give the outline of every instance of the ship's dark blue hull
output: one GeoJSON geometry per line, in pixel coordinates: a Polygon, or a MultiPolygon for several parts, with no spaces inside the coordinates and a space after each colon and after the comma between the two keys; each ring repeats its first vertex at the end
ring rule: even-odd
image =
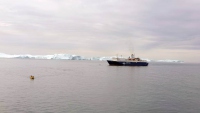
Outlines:
{"type": "Polygon", "coordinates": [[[108,60],[106,61],[110,64],[108,65],[119,66],[148,66],[148,62],[143,61],[145,62],[130,62],[120,61],[116,61],[108,60]]]}

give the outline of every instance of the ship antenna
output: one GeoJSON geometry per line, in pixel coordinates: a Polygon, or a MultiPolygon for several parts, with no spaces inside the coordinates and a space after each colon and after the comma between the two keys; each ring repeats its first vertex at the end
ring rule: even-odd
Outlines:
{"type": "Polygon", "coordinates": [[[135,55],[133,54],[131,54],[131,58],[135,58],[135,55]]]}

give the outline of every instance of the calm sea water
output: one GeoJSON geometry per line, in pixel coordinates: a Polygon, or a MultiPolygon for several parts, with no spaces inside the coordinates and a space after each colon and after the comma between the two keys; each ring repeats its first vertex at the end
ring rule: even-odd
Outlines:
{"type": "Polygon", "coordinates": [[[1,64],[0,67],[0,113],[200,113],[200,65],[196,64],[155,63],[150,63],[148,67],[133,67],[113,66],[109,66],[106,61],[79,61],[57,60],[41,60],[19,59],[0,59],[1,64]],[[35,80],[30,80],[28,76],[33,75],[35,76],[35,80]]]}

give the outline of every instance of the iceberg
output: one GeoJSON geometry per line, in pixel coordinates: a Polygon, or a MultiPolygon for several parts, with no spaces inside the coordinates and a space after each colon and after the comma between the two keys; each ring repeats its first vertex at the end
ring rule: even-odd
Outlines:
{"type": "Polygon", "coordinates": [[[0,53],[0,58],[14,58],[16,56],[14,55],[9,55],[4,53],[0,53]]]}
{"type": "MultiPolygon", "coordinates": [[[[65,54],[61,54],[45,55],[32,55],[28,54],[14,55],[4,54],[6,53],[0,53],[0,58],[13,58],[28,59],[49,59],[49,60],[51,59],[60,60],[58,59],[63,60],[92,60],[103,61],[110,60],[114,58],[117,58],[117,56],[103,57],[90,57],[86,58],[82,56],[78,55],[65,54]]],[[[164,60],[153,60],[145,58],[141,58],[142,60],[146,60],[148,62],[162,62],[177,63],[182,63],[185,61],[176,60],[172,60],[168,59],[164,60]]],[[[122,58],[124,57],[120,57],[118,58],[122,58]]]]}
{"type": "Polygon", "coordinates": [[[185,61],[175,60],[165,59],[167,60],[158,60],[155,62],[163,62],[176,63],[183,63],[185,61]]]}

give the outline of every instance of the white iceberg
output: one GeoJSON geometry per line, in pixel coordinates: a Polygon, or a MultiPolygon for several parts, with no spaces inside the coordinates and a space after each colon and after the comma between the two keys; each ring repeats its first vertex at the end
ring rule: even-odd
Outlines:
{"type": "MultiPolygon", "coordinates": [[[[111,60],[113,58],[118,58],[116,57],[118,56],[104,57],[94,57],[86,58],[82,56],[76,55],[65,54],[61,54],[45,55],[32,55],[28,54],[20,55],[11,55],[3,53],[0,53],[0,58],[14,58],[29,59],[55,59],[70,60],[95,60],[102,61],[111,60]]],[[[153,60],[145,58],[140,58],[143,60],[145,60],[149,62],[163,62],[178,63],[182,63],[185,61],[176,60],[172,60],[168,59],[164,60],[153,60]]],[[[124,57],[117,57],[119,58],[123,58],[124,57]]]]}

